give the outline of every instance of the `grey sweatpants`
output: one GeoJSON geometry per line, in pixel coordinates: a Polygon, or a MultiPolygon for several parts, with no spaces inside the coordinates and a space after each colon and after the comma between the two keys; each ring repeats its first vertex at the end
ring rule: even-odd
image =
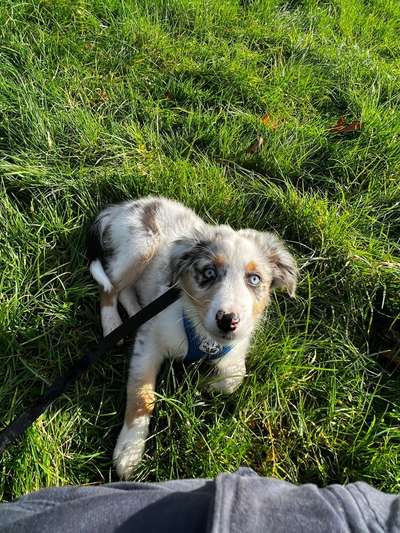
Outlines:
{"type": "Polygon", "coordinates": [[[326,533],[333,532],[400,532],[400,497],[382,493],[361,482],[350,484],[346,486],[334,485],[321,489],[311,484],[295,486],[287,482],[257,476],[251,469],[243,468],[232,474],[221,474],[214,480],[183,480],[160,483],[113,483],[101,486],[49,488],[27,495],[14,502],[0,505],[0,532],[20,533],[132,532],[136,533],[167,532],[181,533],[220,532],[326,533]]]}

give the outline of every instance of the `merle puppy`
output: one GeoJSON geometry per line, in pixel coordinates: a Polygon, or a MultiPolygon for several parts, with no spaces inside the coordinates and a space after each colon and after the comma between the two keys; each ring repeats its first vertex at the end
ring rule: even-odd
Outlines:
{"type": "Polygon", "coordinates": [[[208,225],[191,210],[174,201],[163,198],[149,197],[108,207],[99,214],[90,231],[89,240],[90,272],[100,286],[101,319],[104,336],[121,324],[117,306],[118,300],[130,316],[164,292],[174,283],[182,289],[181,298],[139,330],[133,347],[128,381],[125,420],[114,451],[114,461],[119,477],[127,479],[142,457],[150,419],[155,400],[154,390],[157,374],[165,357],[194,360],[206,357],[215,368],[216,378],[211,385],[213,389],[229,394],[239,386],[245,374],[245,358],[253,331],[269,302],[271,290],[283,286],[292,297],[295,292],[297,271],[295,261],[280,240],[274,234],[247,229],[236,231],[227,225],[217,226],[208,225]]]}

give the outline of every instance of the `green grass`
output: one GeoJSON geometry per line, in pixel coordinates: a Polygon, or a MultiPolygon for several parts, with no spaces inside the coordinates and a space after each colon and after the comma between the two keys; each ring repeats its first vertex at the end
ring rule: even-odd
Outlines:
{"type": "MultiPolygon", "coordinates": [[[[247,379],[231,398],[207,394],[205,373],[193,367],[166,365],[160,377],[159,397],[147,456],[136,473],[136,479],[161,480],[177,477],[209,476],[247,464],[260,473],[298,482],[331,483],[364,480],[386,491],[400,491],[400,374],[394,363],[399,360],[400,270],[399,252],[400,218],[400,6],[397,0],[256,1],[210,0],[78,0],[3,0],[0,5],[0,157],[1,351],[0,420],[3,427],[27,406],[46,386],[100,337],[97,295],[84,258],[84,236],[93,217],[107,203],[148,194],[161,194],[181,200],[209,221],[276,231],[287,240],[302,269],[296,301],[278,293],[249,353],[247,379]],[[361,133],[351,136],[332,135],[328,130],[341,115],[362,121],[361,133]],[[248,155],[246,148],[260,135],[266,139],[261,153],[248,155]],[[277,124],[275,131],[259,120],[267,111],[277,124]]],[[[2,456],[0,495],[6,500],[45,486],[112,481],[111,454],[123,415],[128,350],[117,349],[93,369],[34,424],[25,437],[2,456]]]]}

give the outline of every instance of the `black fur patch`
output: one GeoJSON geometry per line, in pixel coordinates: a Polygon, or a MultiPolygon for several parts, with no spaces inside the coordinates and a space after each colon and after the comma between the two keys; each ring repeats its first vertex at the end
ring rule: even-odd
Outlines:
{"type": "Polygon", "coordinates": [[[96,219],[89,229],[87,237],[86,246],[86,255],[90,263],[96,259],[104,260],[104,254],[100,234],[100,220],[96,219]]]}
{"type": "Polygon", "coordinates": [[[177,240],[174,244],[181,245],[188,248],[179,256],[172,256],[171,266],[172,276],[172,281],[173,283],[181,276],[183,272],[188,271],[198,257],[200,252],[204,252],[205,242],[199,242],[195,243],[190,240],[187,241],[183,239],[181,240],[177,240]]]}
{"type": "MultiPolygon", "coordinates": [[[[193,267],[193,274],[196,281],[200,287],[204,287],[213,283],[226,275],[226,271],[225,267],[217,268],[217,278],[212,280],[206,280],[203,275],[204,265],[201,269],[196,265],[200,259],[205,259],[209,261],[211,266],[214,266],[214,260],[216,257],[218,252],[218,248],[216,244],[207,240],[194,242],[188,241],[187,243],[188,249],[181,255],[173,258],[171,263],[172,279],[172,283],[175,283],[179,277],[193,267]]],[[[176,241],[176,243],[183,243],[186,241],[176,241]]]]}
{"type": "Polygon", "coordinates": [[[191,265],[193,268],[193,275],[195,280],[199,287],[204,288],[222,280],[226,274],[226,269],[224,266],[218,267],[213,263],[218,251],[218,248],[215,243],[208,241],[200,241],[188,252],[180,259],[182,259],[181,270],[187,270],[191,265]],[[203,272],[207,267],[214,267],[216,271],[216,277],[212,279],[205,278],[203,272]],[[198,266],[198,261],[206,259],[210,261],[208,265],[203,265],[200,269],[198,266]]]}
{"type": "Polygon", "coordinates": [[[90,228],[88,234],[86,244],[86,251],[89,262],[99,259],[105,265],[109,256],[112,255],[112,250],[108,242],[107,235],[109,232],[109,227],[103,227],[103,230],[101,230],[102,221],[102,217],[100,214],[90,228]]]}
{"type": "Polygon", "coordinates": [[[199,287],[204,288],[212,285],[220,281],[226,276],[227,270],[224,266],[217,267],[211,261],[210,264],[205,266],[203,266],[200,270],[194,262],[194,278],[199,287]],[[205,269],[210,267],[214,267],[216,272],[216,277],[211,279],[206,279],[203,273],[205,269]]]}

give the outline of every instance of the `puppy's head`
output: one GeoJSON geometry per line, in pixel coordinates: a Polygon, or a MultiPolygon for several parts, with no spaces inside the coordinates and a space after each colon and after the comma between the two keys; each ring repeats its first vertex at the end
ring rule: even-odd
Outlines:
{"type": "Polygon", "coordinates": [[[245,338],[250,334],[269,302],[271,290],[280,287],[285,288],[292,297],[295,293],[297,272],[295,261],[281,241],[271,234],[248,229],[237,232],[227,226],[209,227],[207,232],[190,239],[180,239],[172,245],[170,264],[173,282],[178,282],[189,302],[190,314],[199,332],[213,338],[221,344],[245,338]]]}

